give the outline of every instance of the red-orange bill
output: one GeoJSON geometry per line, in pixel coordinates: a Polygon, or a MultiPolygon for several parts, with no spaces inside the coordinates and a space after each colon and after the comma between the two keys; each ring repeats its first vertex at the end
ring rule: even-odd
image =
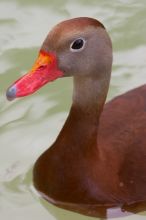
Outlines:
{"type": "Polygon", "coordinates": [[[39,55],[35,63],[30,72],[23,76],[19,79],[12,85],[7,89],[6,95],[8,100],[13,100],[14,98],[26,96],[33,93],[47,83],[56,79],[63,76],[63,72],[58,69],[57,65],[57,61],[55,55],[51,53],[47,53],[43,51],[40,51],[39,55]]]}

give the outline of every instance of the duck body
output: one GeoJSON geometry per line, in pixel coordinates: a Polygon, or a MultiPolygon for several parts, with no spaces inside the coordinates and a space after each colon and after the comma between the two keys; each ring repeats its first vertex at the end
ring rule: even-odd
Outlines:
{"type": "Polygon", "coordinates": [[[106,104],[103,113],[101,114],[99,130],[99,137],[98,135],[99,144],[102,148],[104,153],[107,157],[107,162],[111,161],[112,170],[116,170],[113,175],[113,179],[117,175],[117,199],[120,194],[119,191],[121,192],[121,202],[128,204],[135,202],[140,202],[146,200],[146,190],[145,186],[146,182],[146,177],[145,172],[146,168],[145,164],[146,158],[146,142],[145,138],[146,130],[146,126],[145,122],[146,116],[146,85],[144,85],[119,96],[114,99],[110,102],[106,104]]]}
{"type": "Polygon", "coordinates": [[[42,45],[40,55],[31,72],[17,81],[7,90],[7,97],[10,99],[30,94],[46,83],[59,77],[70,76],[74,76],[73,103],[69,115],[59,135],[53,145],[41,155],[35,164],[33,174],[33,181],[36,188],[46,200],[60,207],[81,213],[87,215],[105,217],[108,208],[113,207],[123,207],[131,212],[136,212],[136,208],[141,206],[146,211],[146,141],[145,137],[146,133],[146,85],[136,88],[117,97],[104,105],[109,86],[112,63],[112,48],[110,39],[103,25],[97,20],[90,18],[77,18],[63,22],[58,25],[51,31],[42,45]]]}
{"type": "Polygon", "coordinates": [[[36,163],[34,170],[34,182],[37,189],[57,204],[62,203],[69,203],[93,205],[98,204],[115,206],[134,203],[138,202],[142,202],[146,200],[146,176],[145,172],[146,168],[146,142],[145,138],[146,130],[146,124],[144,123],[146,118],[146,86],[142,86],[115,98],[106,104],[101,115],[98,125],[97,137],[93,141],[94,134],[89,128],[90,123],[88,120],[81,130],[82,123],[78,109],[72,108],[69,116],[61,133],[54,144],[40,157],[36,163]],[[79,123],[78,128],[76,125],[78,120],[79,123]],[[87,132],[83,129],[88,127],[87,132]],[[86,138],[91,136],[91,139],[86,138]]]}

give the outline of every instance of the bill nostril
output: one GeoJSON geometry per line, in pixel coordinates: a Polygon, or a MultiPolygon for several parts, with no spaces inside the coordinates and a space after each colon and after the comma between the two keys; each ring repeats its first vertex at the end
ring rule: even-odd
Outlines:
{"type": "Polygon", "coordinates": [[[12,86],[7,89],[6,96],[9,101],[11,101],[16,98],[16,92],[17,90],[15,85],[12,86]]]}

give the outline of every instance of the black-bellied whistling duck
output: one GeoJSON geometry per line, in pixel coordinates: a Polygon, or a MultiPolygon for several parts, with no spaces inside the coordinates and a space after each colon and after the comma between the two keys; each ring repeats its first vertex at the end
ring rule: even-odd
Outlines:
{"type": "Polygon", "coordinates": [[[9,100],[28,95],[34,92],[43,85],[60,77],[69,76],[74,76],[73,103],[68,117],[55,143],[39,157],[34,167],[33,178],[34,184],[37,190],[42,194],[45,199],[58,206],[88,215],[97,216],[103,216],[104,210],[109,207],[125,207],[127,210],[134,207],[138,204],[145,204],[146,198],[146,85],[139,87],[113,99],[104,106],[109,86],[112,63],[112,48],[111,41],[103,25],[95,19],[82,17],[65,21],[59,24],[49,33],[42,46],[37,60],[30,72],[19,79],[7,90],[7,96],[9,100]]]}

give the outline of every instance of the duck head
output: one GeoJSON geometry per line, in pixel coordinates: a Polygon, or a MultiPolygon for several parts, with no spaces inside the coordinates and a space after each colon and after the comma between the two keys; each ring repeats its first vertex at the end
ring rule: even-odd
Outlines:
{"type": "Polygon", "coordinates": [[[31,70],[27,74],[23,76],[11,85],[8,89],[6,93],[8,100],[12,100],[18,97],[26,96],[33,93],[47,83],[61,77],[71,76],[78,77],[95,77],[99,79],[109,78],[110,76],[112,61],[112,48],[110,39],[103,25],[98,21],[92,18],[81,17],[72,19],[62,22],[57,25],[52,29],[43,43],[41,48],[37,59],[31,70]]]}

